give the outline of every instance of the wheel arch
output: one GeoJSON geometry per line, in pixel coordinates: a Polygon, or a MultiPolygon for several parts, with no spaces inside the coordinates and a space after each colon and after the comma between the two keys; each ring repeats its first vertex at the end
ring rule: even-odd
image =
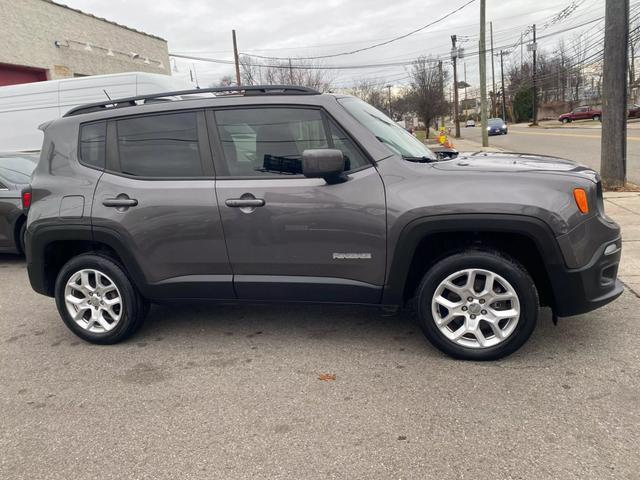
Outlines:
{"type": "Polygon", "coordinates": [[[553,306],[555,302],[553,295],[555,273],[564,266],[563,258],[551,229],[542,221],[533,217],[503,214],[456,214],[418,218],[408,223],[401,232],[393,250],[389,254],[386,279],[382,303],[389,305],[402,305],[410,298],[426,270],[443,257],[470,247],[487,247],[499,250],[523,264],[534,280],[544,303],[553,306]]]}
{"type": "Polygon", "coordinates": [[[106,256],[118,262],[129,276],[138,290],[144,295],[146,288],[146,280],[140,268],[124,246],[124,242],[117,233],[109,229],[94,229],[89,225],[50,225],[38,227],[27,232],[27,266],[31,285],[36,292],[49,296],[54,296],[55,282],[58,274],[63,265],[72,258],[83,253],[93,253],[106,256]]]}

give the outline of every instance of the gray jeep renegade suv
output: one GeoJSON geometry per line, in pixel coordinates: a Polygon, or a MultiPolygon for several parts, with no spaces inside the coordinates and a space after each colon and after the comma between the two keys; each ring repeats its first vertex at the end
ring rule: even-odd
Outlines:
{"type": "Polygon", "coordinates": [[[301,87],[274,86],[199,90],[117,100],[79,107],[47,125],[40,160],[32,179],[26,243],[29,277],[35,291],[55,298],[61,318],[75,334],[90,342],[106,344],[122,341],[138,328],[148,312],[150,302],[210,300],[248,302],[281,301],[368,304],[395,308],[414,298],[419,324],[433,345],[454,357],[479,360],[495,359],[512,353],[527,340],[535,326],[540,304],[551,307],[554,318],[588,312],[617,298],[623,290],[616,278],[621,246],[620,228],[604,214],[600,181],[596,172],[566,160],[531,155],[474,153],[440,161],[431,151],[378,110],[351,96],[323,94],[301,87]]]}

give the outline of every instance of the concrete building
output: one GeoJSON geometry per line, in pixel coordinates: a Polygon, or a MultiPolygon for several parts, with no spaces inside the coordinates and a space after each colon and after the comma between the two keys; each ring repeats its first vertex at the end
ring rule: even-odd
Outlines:
{"type": "Polygon", "coordinates": [[[48,0],[0,0],[0,86],[21,83],[70,77],[135,71],[171,74],[166,40],[48,0]]]}

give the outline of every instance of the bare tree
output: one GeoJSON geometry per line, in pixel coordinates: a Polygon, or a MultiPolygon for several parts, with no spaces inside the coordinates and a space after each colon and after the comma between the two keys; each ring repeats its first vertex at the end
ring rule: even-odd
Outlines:
{"type": "Polygon", "coordinates": [[[432,121],[439,116],[446,114],[448,109],[444,96],[443,86],[446,80],[446,71],[442,77],[435,61],[421,55],[413,64],[410,72],[412,89],[411,90],[415,111],[425,124],[427,128],[427,135],[432,121]]]}
{"type": "Polygon", "coordinates": [[[236,85],[236,82],[235,78],[231,75],[224,75],[219,81],[217,85],[217,86],[222,87],[228,87],[236,85]]]}
{"type": "Polygon", "coordinates": [[[382,111],[387,111],[388,109],[386,94],[383,83],[365,79],[360,81],[353,87],[349,89],[349,93],[361,99],[382,111]]]}
{"type": "Polygon", "coordinates": [[[262,76],[261,67],[256,63],[250,57],[246,56],[241,56],[239,60],[241,73],[241,80],[243,85],[257,85],[263,83],[261,82],[262,76]]]}
{"type": "Polygon", "coordinates": [[[247,56],[240,57],[241,77],[243,84],[248,85],[256,85],[260,84],[269,85],[293,85],[309,87],[324,92],[329,90],[333,80],[327,72],[316,65],[306,60],[292,59],[289,61],[285,61],[273,59],[258,59],[247,56]]]}
{"type": "Polygon", "coordinates": [[[580,100],[580,87],[583,80],[583,65],[587,56],[587,52],[588,48],[586,40],[582,35],[577,35],[573,37],[571,46],[574,61],[573,76],[575,79],[574,101],[579,102],[580,100]]]}

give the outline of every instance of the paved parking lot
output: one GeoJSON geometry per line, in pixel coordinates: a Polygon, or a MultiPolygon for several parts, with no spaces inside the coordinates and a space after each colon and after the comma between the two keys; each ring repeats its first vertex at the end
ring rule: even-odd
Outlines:
{"type": "Polygon", "coordinates": [[[519,353],[496,363],[473,363],[450,360],[429,346],[407,312],[392,317],[370,308],[317,306],[219,306],[154,307],[148,322],[134,339],[116,346],[100,347],[81,342],[60,322],[53,301],[30,291],[23,261],[5,255],[0,258],[0,479],[169,478],[282,478],[305,479],[347,478],[592,479],[637,479],[640,471],[640,401],[639,298],[629,290],[611,307],[553,325],[546,310],[531,340],[519,353]],[[335,381],[319,381],[319,374],[335,374],[335,381]]]}

